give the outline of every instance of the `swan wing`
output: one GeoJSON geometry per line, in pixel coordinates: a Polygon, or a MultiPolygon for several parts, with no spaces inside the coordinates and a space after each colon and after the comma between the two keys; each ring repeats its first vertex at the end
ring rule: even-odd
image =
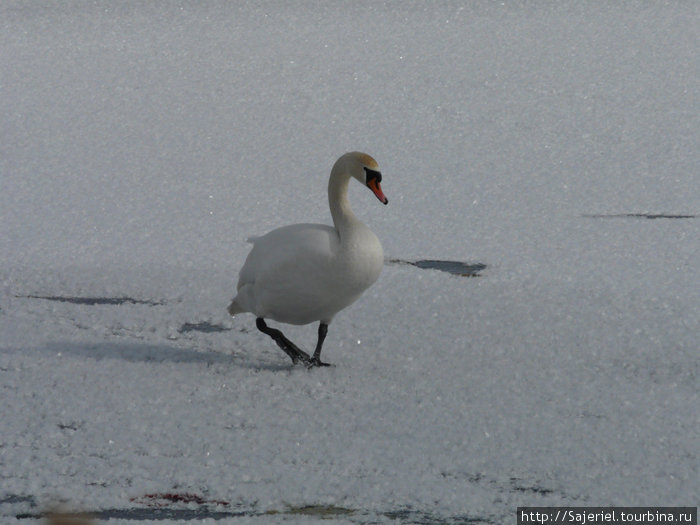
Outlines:
{"type": "Polygon", "coordinates": [[[261,237],[252,238],[253,247],[244,264],[239,276],[237,301],[242,307],[258,316],[295,324],[306,324],[323,316],[330,317],[336,312],[329,313],[333,309],[336,274],[333,269],[340,243],[336,229],[329,226],[313,224],[297,224],[276,229],[261,237]]]}
{"type": "Polygon", "coordinates": [[[243,285],[268,279],[276,274],[281,274],[287,281],[299,283],[303,280],[303,276],[327,264],[335,256],[339,243],[338,234],[333,227],[317,224],[296,224],[276,229],[262,236],[248,238],[253,246],[240,272],[238,286],[239,290],[243,285]]]}

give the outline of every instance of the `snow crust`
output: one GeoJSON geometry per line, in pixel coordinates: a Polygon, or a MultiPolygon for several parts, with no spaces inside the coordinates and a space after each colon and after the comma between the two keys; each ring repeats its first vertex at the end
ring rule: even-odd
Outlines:
{"type": "MultiPolygon", "coordinates": [[[[697,41],[700,7],[692,2],[323,3],[245,2],[44,3],[7,1],[0,4],[0,389],[0,516],[10,519],[30,496],[39,509],[61,499],[81,508],[121,508],[147,493],[189,492],[261,512],[316,504],[354,509],[356,514],[332,518],[337,523],[408,521],[392,511],[414,511],[446,521],[459,515],[490,524],[512,522],[517,505],[691,505],[697,503],[700,402],[698,398],[700,141],[697,41]],[[365,150],[380,162],[387,208],[357,184],[350,189],[353,209],[381,238],[387,259],[448,259],[487,264],[480,277],[468,278],[387,263],[378,283],[331,325],[323,357],[338,366],[318,371],[292,367],[248,315],[230,320],[225,313],[248,249],[245,239],[291,222],[328,222],[326,180],[334,159],[348,150],[365,150]],[[79,304],[54,298],[132,298],[122,304],[79,304]],[[627,214],[689,214],[689,219],[590,216],[627,214]]],[[[311,516],[252,514],[234,522],[310,522],[311,516]]],[[[316,327],[284,327],[286,336],[311,351],[316,327]]]]}

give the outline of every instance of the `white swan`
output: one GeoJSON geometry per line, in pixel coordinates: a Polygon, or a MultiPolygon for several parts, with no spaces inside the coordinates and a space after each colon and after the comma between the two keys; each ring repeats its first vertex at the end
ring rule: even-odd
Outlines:
{"type": "Polygon", "coordinates": [[[258,329],[270,336],[295,363],[301,361],[308,366],[327,365],[320,360],[321,349],[330,323],[338,312],[353,303],[378,278],[383,266],[383,252],[380,242],[373,232],[355,216],[350,208],[347,196],[348,184],[351,176],[369,188],[383,204],[389,203],[380,188],[381,176],[376,160],[361,152],[351,152],[339,157],[331,171],[328,187],[329,204],[334,226],[315,224],[295,224],[276,229],[263,236],[247,239],[254,245],[240,272],[236,295],[227,310],[233,316],[247,311],[255,315],[258,329]],[[319,321],[317,345],[313,357],[297,347],[278,330],[268,327],[264,319],[298,325],[319,321]]]}

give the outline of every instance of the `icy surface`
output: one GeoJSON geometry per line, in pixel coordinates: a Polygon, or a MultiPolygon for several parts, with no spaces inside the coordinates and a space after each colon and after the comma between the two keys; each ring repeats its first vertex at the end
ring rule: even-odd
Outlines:
{"type": "MultiPolygon", "coordinates": [[[[699,473],[700,193],[700,63],[696,60],[700,5],[695,2],[318,3],[244,2],[4,2],[0,4],[0,359],[0,517],[37,513],[60,500],[83,509],[134,509],[149,494],[197,494],[217,510],[244,513],[218,522],[437,522],[512,523],[517,505],[696,505],[699,473]],[[251,316],[228,319],[225,311],[247,252],[245,238],[291,222],[328,222],[326,179],[334,159],[349,149],[367,151],[381,163],[386,208],[357,184],[350,189],[353,208],[381,238],[388,260],[446,260],[487,264],[479,277],[468,278],[408,265],[388,264],[376,285],[332,323],[323,356],[337,367],[310,371],[292,367],[271,340],[256,330],[251,316]]],[[[284,328],[289,338],[312,350],[316,328],[284,328]]],[[[117,513],[109,523],[132,522],[117,513]]]]}

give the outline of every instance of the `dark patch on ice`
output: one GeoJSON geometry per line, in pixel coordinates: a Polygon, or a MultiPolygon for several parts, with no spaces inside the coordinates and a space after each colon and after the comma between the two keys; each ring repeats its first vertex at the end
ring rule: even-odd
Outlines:
{"type": "Polygon", "coordinates": [[[470,483],[478,484],[483,486],[487,486],[492,490],[509,494],[518,493],[523,493],[531,495],[531,497],[540,496],[550,496],[555,494],[565,500],[571,500],[570,496],[558,489],[544,486],[542,482],[535,479],[527,480],[516,477],[511,477],[504,479],[500,479],[487,476],[479,472],[473,473],[458,471],[444,471],[440,473],[444,478],[461,480],[465,480],[470,483]]]}
{"type": "Polygon", "coordinates": [[[264,513],[266,515],[300,515],[314,517],[322,519],[327,519],[340,516],[347,516],[355,514],[355,510],[349,508],[332,505],[306,505],[302,506],[288,506],[284,511],[271,510],[264,513]]]}
{"type": "Polygon", "coordinates": [[[663,214],[641,213],[625,213],[621,214],[584,214],[583,217],[588,218],[634,218],[657,219],[694,219],[698,217],[697,215],[689,214],[663,214]]]}
{"type": "Polygon", "coordinates": [[[199,332],[210,333],[222,332],[231,330],[232,329],[221,324],[213,324],[206,321],[197,323],[185,323],[180,327],[179,332],[183,333],[195,331],[199,332]]]}
{"type": "Polygon", "coordinates": [[[425,260],[420,260],[413,263],[416,266],[422,269],[434,269],[462,276],[478,276],[479,272],[485,269],[487,265],[480,263],[469,264],[457,261],[425,260]]]}
{"type": "Polygon", "coordinates": [[[148,493],[143,496],[131,498],[131,502],[145,503],[151,506],[159,507],[166,506],[171,503],[183,503],[187,504],[192,503],[199,505],[207,505],[211,504],[218,505],[229,506],[229,502],[221,500],[209,500],[200,495],[192,493],[167,492],[169,493],[148,493]]]}
{"type": "Polygon", "coordinates": [[[479,276],[481,271],[485,269],[488,265],[481,263],[468,263],[459,261],[439,260],[424,260],[410,261],[399,259],[390,259],[386,262],[390,264],[409,265],[424,269],[428,269],[437,270],[460,276],[471,277],[475,277],[479,276]]]}
{"type": "Polygon", "coordinates": [[[13,516],[25,516],[29,517],[36,514],[38,511],[38,505],[35,497],[30,495],[23,495],[10,493],[0,497],[0,521],[4,521],[3,518],[13,516]]]}
{"type": "Polygon", "coordinates": [[[57,427],[62,430],[66,430],[75,431],[79,430],[83,425],[83,423],[81,422],[71,422],[67,423],[58,423],[57,427]]]}
{"type": "Polygon", "coordinates": [[[143,300],[137,299],[130,297],[88,297],[66,296],[50,296],[26,295],[24,296],[15,296],[18,298],[39,299],[81,305],[86,305],[90,306],[99,305],[111,305],[134,304],[153,306],[164,305],[165,301],[143,300]]]}
{"type": "Polygon", "coordinates": [[[471,483],[478,483],[482,482],[485,478],[483,474],[479,472],[475,473],[457,472],[452,472],[444,471],[440,473],[442,477],[447,478],[458,479],[462,479],[466,480],[471,483]]]}
{"type": "Polygon", "coordinates": [[[16,504],[21,503],[28,504],[32,508],[36,508],[37,504],[35,498],[32,496],[18,495],[14,494],[10,494],[0,499],[0,505],[7,504],[16,504]]]}
{"type": "MultiPolygon", "coordinates": [[[[244,517],[253,518],[260,518],[273,515],[282,516],[298,516],[302,515],[323,520],[341,517],[352,523],[373,523],[377,519],[387,518],[395,522],[409,525],[494,525],[498,522],[485,518],[460,515],[456,516],[445,516],[411,510],[403,510],[379,512],[375,513],[355,511],[348,509],[344,513],[308,514],[304,512],[274,511],[261,512],[242,510],[220,510],[204,508],[188,509],[155,508],[145,507],[135,507],[133,508],[115,508],[92,512],[70,514],[73,518],[94,519],[102,521],[116,520],[133,521],[184,521],[219,520],[244,517]]],[[[45,519],[50,513],[24,513],[13,516],[18,520],[30,519],[34,520],[45,519]]]]}
{"type": "Polygon", "coordinates": [[[134,343],[92,343],[58,342],[47,345],[46,350],[53,355],[59,354],[90,358],[99,360],[104,359],[119,359],[131,362],[163,362],[212,364],[217,363],[231,364],[233,356],[222,352],[209,352],[186,349],[160,344],[134,343]]]}
{"type": "MultiPolygon", "coordinates": [[[[387,518],[400,524],[425,525],[450,524],[455,525],[494,525],[498,522],[486,517],[463,515],[445,516],[408,507],[391,510],[373,511],[328,505],[315,504],[296,506],[287,506],[281,509],[258,510],[253,506],[207,498],[199,494],[173,492],[148,494],[129,500],[139,506],[66,513],[65,516],[73,519],[143,521],[182,521],[219,520],[244,517],[253,518],[262,518],[266,516],[293,517],[306,516],[310,518],[325,520],[342,517],[350,523],[365,523],[383,521],[387,518]]],[[[10,495],[0,499],[0,506],[21,504],[22,512],[8,509],[0,515],[11,516],[18,520],[32,519],[39,520],[63,515],[50,511],[39,511],[34,496],[10,495]]]]}
{"type": "Polygon", "coordinates": [[[523,480],[513,477],[510,480],[512,490],[516,492],[520,492],[536,494],[541,495],[547,495],[555,492],[551,489],[539,486],[540,485],[534,484],[529,486],[524,484],[523,480]]]}
{"type": "MultiPolygon", "coordinates": [[[[179,494],[174,494],[172,501],[177,504],[198,505],[200,501],[206,502],[197,508],[177,508],[150,505],[142,507],[116,508],[66,514],[74,519],[78,518],[105,521],[114,520],[137,521],[182,521],[219,520],[244,517],[253,518],[264,518],[265,516],[296,517],[304,516],[323,520],[341,517],[352,523],[368,523],[387,518],[401,524],[424,525],[449,524],[454,525],[493,525],[497,522],[487,518],[466,515],[444,516],[408,508],[374,512],[329,505],[290,506],[280,510],[271,510],[261,511],[238,505],[231,505],[227,502],[212,502],[195,495],[183,495],[196,497],[181,499],[179,494]]],[[[14,518],[18,520],[30,519],[37,520],[57,515],[49,512],[38,512],[34,511],[14,514],[14,518]]],[[[35,508],[34,499],[29,497],[27,501],[35,508]]]]}
{"type": "MultiPolygon", "coordinates": [[[[138,507],[120,508],[105,509],[100,511],[70,514],[73,518],[94,519],[102,521],[117,520],[140,521],[198,521],[206,519],[217,520],[256,515],[243,511],[235,511],[204,509],[182,509],[138,507]]],[[[30,519],[43,519],[52,514],[49,513],[26,513],[14,515],[17,520],[30,519]]]]}
{"type": "Polygon", "coordinates": [[[438,525],[442,524],[459,525],[476,525],[493,524],[497,522],[481,517],[462,515],[446,517],[408,508],[399,510],[382,512],[381,515],[392,520],[397,520],[401,523],[419,525],[438,525]]]}

